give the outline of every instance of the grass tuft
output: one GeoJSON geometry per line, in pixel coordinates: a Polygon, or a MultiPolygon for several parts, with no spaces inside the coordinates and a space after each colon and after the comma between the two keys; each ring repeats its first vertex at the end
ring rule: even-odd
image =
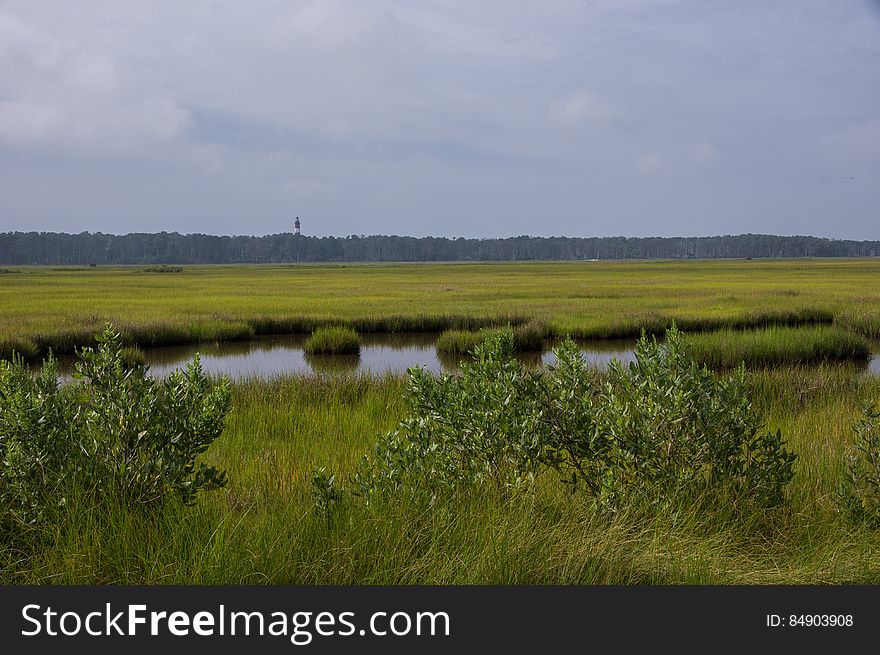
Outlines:
{"type": "Polygon", "coordinates": [[[698,361],[714,368],[733,368],[744,362],[749,368],[825,362],[867,361],[871,355],[870,344],[863,338],[855,334],[831,327],[804,328],[776,327],[750,331],[726,330],[688,336],[686,340],[691,351],[698,361]]]}
{"type": "Polygon", "coordinates": [[[360,350],[360,340],[358,334],[350,328],[337,326],[316,329],[304,343],[304,352],[311,355],[320,354],[357,354],[360,350]]]}
{"type": "MultiPolygon", "coordinates": [[[[476,346],[481,344],[491,335],[503,328],[484,328],[476,331],[470,330],[446,330],[440,334],[436,345],[437,351],[444,354],[459,355],[470,354],[476,346]]],[[[541,352],[544,347],[544,341],[547,334],[547,329],[545,325],[537,321],[529,321],[529,322],[511,327],[516,352],[541,352]]]]}

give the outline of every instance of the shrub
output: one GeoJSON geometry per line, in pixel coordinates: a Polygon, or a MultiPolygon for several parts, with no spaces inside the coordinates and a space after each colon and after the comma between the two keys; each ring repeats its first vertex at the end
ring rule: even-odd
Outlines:
{"type": "Polygon", "coordinates": [[[759,415],[753,410],[743,367],[735,375],[721,380],[693,359],[677,329],[671,328],[662,344],[643,335],[636,349],[636,361],[626,366],[614,360],[606,374],[588,365],[571,339],[556,350],[557,363],[544,373],[526,371],[514,357],[513,337],[509,330],[494,333],[474,349],[475,360],[464,364],[460,375],[435,377],[421,369],[410,370],[408,388],[409,415],[395,431],[379,439],[373,456],[366,459],[356,479],[361,495],[392,490],[429,491],[431,496],[489,482],[502,489],[527,483],[546,467],[558,471],[563,481],[590,494],[598,505],[612,509],[633,498],[659,503],[691,498],[709,492],[765,506],[779,503],[793,475],[794,455],[785,449],[780,433],[763,433],[759,415]]]}
{"type": "Polygon", "coordinates": [[[183,267],[179,266],[175,266],[164,264],[160,265],[154,266],[149,266],[142,269],[144,272],[155,273],[180,273],[184,271],[183,267]]]}
{"type": "Polygon", "coordinates": [[[309,354],[357,354],[360,350],[360,340],[358,334],[351,328],[335,326],[316,329],[305,342],[304,351],[309,354]]]}
{"type": "Polygon", "coordinates": [[[865,404],[862,409],[862,416],[854,425],[855,439],[846,454],[846,472],[839,490],[839,499],[841,508],[856,520],[865,522],[873,527],[880,527],[880,411],[873,404],[865,404]]]}
{"type": "Polygon", "coordinates": [[[435,376],[421,368],[410,368],[407,389],[410,416],[399,424],[398,429],[379,439],[372,457],[366,459],[356,478],[361,495],[404,488],[415,490],[428,486],[431,495],[454,492],[458,487],[488,483],[500,488],[520,484],[534,475],[537,469],[540,446],[539,378],[537,373],[525,371],[513,356],[513,342],[510,330],[490,334],[485,341],[474,348],[475,360],[463,364],[460,376],[435,376]]]}
{"type": "Polygon", "coordinates": [[[615,507],[624,496],[639,495],[651,502],[665,502],[681,495],[707,491],[728,493],[738,499],[748,499],[761,504],[777,504],[793,475],[794,455],[784,448],[780,433],[763,433],[760,416],[753,410],[743,367],[728,378],[718,379],[710,370],[697,364],[684,343],[681,333],[675,328],[667,329],[665,344],[643,334],[635,351],[635,361],[627,366],[614,359],[604,380],[598,380],[598,373],[585,364],[575,344],[569,341],[556,351],[558,361],[546,377],[546,463],[562,472],[566,481],[595,495],[600,504],[615,507]]]}
{"type": "Polygon", "coordinates": [[[173,496],[187,503],[192,503],[199,492],[224,486],[226,473],[195,461],[221,433],[230,406],[228,381],[212,382],[204,375],[197,357],[182,371],[177,371],[161,382],[148,377],[146,367],[125,365],[121,336],[108,326],[98,340],[98,349],[86,348],[79,352],[72,384],[60,386],[56,361],[50,356],[36,375],[31,373],[20,356],[0,365],[0,522],[6,527],[47,524],[74,488],[84,488],[136,506],[151,506],[173,496]]]}

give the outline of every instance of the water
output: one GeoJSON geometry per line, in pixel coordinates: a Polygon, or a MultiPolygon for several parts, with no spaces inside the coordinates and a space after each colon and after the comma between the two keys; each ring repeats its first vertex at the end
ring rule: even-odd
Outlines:
{"type": "MultiPolygon", "coordinates": [[[[198,352],[202,366],[206,372],[236,379],[251,377],[268,377],[287,374],[331,374],[345,372],[371,373],[379,375],[387,373],[403,373],[411,367],[424,367],[434,373],[453,372],[459,369],[460,356],[437,353],[435,345],[438,334],[374,334],[362,336],[360,355],[310,355],[303,352],[304,335],[290,335],[263,337],[248,342],[198,345],[152,349],[145,351],[146,361],[154,375],[163,376],[184,365],[198,352]]],[[[633,360],[634,340],[614,341],[581,342],[583,352],[588,360],[598,365],[607,365],[613,356],[625,362],[633,360]]],[[[547,352],[520,355],[522,363],[535,367],[556,361],[549,346],[547,352]]]]}
{"type": "MultiPolygon", "coordinates": [[[[453,372],[459,369],[460,356],[440,354],[435,349],[437,334],[384,334],[362,335],[360,355],[308,355],[303,352],[304,335],[284,335],[260,337],[253,341],[154,348],[144,351],[153,376],[162,377],[186,364],[198,352],[205,372],[235,379],[294,374],[335,374],[349,372],[370,373],[379,375],[387,373],[403,373],[410,367],[421,366],[434,373],[453,372]]],[[[587,361],[604,368],[614,358],[626,363],[634,359],[635,340],[599,340],[578,342],[587,361]]],[[[519,359],[532,368],[553,363],[552,344],[548,344],[546,352],[520,355],[519,359]]],[[[880,353],[867,364],[867,372],[880,376],[880,353]]],[[[66,369],[71,363],[62,361],[62,369],[66,369]]]]}

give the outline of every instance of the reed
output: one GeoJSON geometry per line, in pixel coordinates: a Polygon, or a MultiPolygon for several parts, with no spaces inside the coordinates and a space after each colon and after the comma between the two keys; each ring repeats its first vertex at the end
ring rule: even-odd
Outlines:
{"type": "MultiPolygon", "coordinates": [[[[439,353],[451,355],[465,355],[471,353],[476,346],[483,343],[490,335],[503,328],[485,328],[478,330],[446,330],[439,335],[436,347],[439,353]]],[[[523,353],[541,352],[544,346],[547,329],[545,325],[536,320],[507,328],[512,330],[515,351],[523,353]]]]}
{"type": "Polygon", "coordinates": [[[304,350],[306,354],[313,355],[325,354],[342,355],[352,355],[360,352],[360,340],[357,332],[347,327],[334,326],[316,329],[304,343],[304,350]]]}
{"type": "Polygon", "coordinates": [[[861,336],[832,327],[802,328],[776,327],[748,331],[726,330],[688,336],[687,344],[697,360],[713,368],[731,368],[743,363],[752,368],[759,367],[843,361],[866,362],[871,356],[870,344],[861,336]]]}

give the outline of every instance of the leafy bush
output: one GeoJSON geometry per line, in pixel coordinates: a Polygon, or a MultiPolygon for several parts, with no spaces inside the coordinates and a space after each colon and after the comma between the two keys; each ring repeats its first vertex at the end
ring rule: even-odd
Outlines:
{"type": "Polygon", "coordinates": [[[846,455],[846,474],[839,489],[839,498],[842,509],[855,519],[880,528],[880,411],[875,405],[865,404],[862,410],[862,417],[854,424],[855,438],[846,455]]]}
{"type": "Polygon", "coordinates": [[[575,344],[568,342],[556,351],[558,362],[546,376],[545,453],[547,464],[563,472],[565,481],[592,492],[601,504],[614,506],[634,493],[652,502],[663,502],[688,493],[706,491],[724,491],[739,499],[747,498],[762,504],[777,504],[793,474],[795,455],[785,450],[780,433],[763,433],[761,419],[752,407],[744,368],[731,377],[720,379],[705,367],[699,366],[686,347],[681,334],[675,327],[667,330],[665,344],[643,335],[636,348],[634,361],[627,366],[614,359],[602,381],[597,371],[585,364],[575,344]]]}
{"type": "Polygon", "coordinates": [[[410,369],[407,389],[410,417],[401,422],[397,430],[379,439],[373,457],[366,459],[356,478],[361,495],[403,488],[414,489],[428,484],[432,494],[453,492],[458,486],[489,483],[501,488],[519,484],[532,477],[537,470],[540,445],[539,374],[524,370],[513,356],[513,338],[510,329],[491,333],[474,351],[475,360],[464,364],[460,375],[435,376],[421,368],[410,369]]]}
{"type": "Polygon", "coordinates": [[[175,266],[164,264],[160,265],[154,266],[149,266],[142,269],[144,272],[157,273],[180,273],[184,271],[183,267],[179,266],[175,266]]]}
{"type": "Polygon", "coordinates": [[[316,329],[305,342],[304,351],[309,354],[355,354],[360,352],[360,340],[357,332],[347,327],[333,326],[316,329]]]}
{"type": "Polygon", "coordinates": [[[226,473],[195,461],[222,432],[231,399],[227,380],[214,383],[204,375],[197,357],[182,371],[176,371],[163,381],[152,380],[143,366],[128,366],[123,360],[122,337],[108,326],[98,340],[100,347],[80,350],[72,384],[59,385],[56,361],[50,356],[38,373],[32,374],[20,357],[0,364],[0,520],[5,527],[37,525],[50,521],[54,512],[64,506],[66,495],[74,488],[85,488],[134,505],[149,506],[176,495],[185,503],[192,503],[199,492],[224,486],[226,473]]]}
{"type": "Polygon", "coordinates": [[[464,365],[460,376],[433,376],[419,368],[409,371],[408,396],[410,416],[393,432],[380,439],[358,475],[359,493],[368,495],[382,490],[429,489],[434,494],[489,482],[502,489],[532,480],[543,468],[556,469],[565,482],[592,495],[599,505],[612,508],[635,496],[656,504],[709,491],[765,505],[781,502],[785,485],[792,479],[795,456],[784,448],[781,435],[761,432],[761,419],[751,406],[744,368],[723,380],[694,361],[676,328],[671,328],[663,345],[643,335],[636,350],[636,361],[627,366],[615,361],[606,374],[587,364],[571,340],[556,350],[557,363],[543,374],[527,371],[513,358],[513,335],[509,329],[491,335],[474,350],[475,360],[464,365]]]}

